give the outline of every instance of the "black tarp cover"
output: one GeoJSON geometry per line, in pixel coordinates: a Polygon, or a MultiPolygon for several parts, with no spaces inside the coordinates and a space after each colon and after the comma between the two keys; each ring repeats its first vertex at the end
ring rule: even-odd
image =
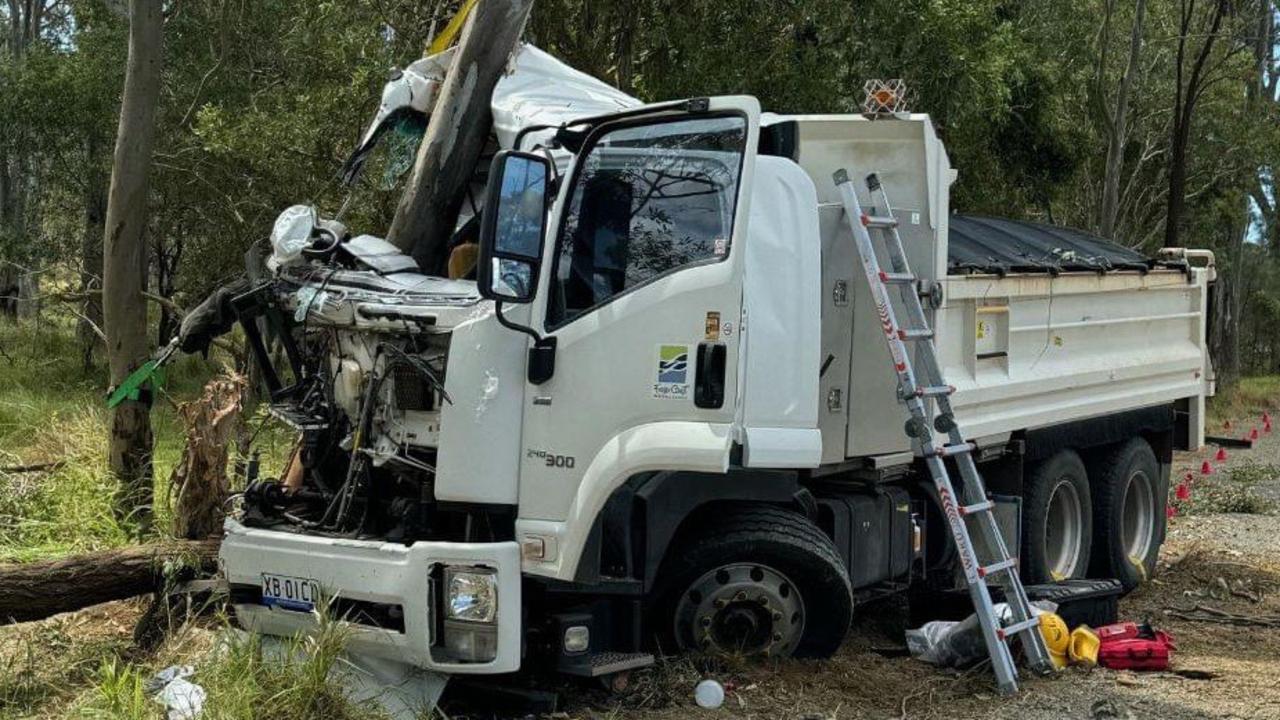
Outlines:
{"type": "Polygon", "coordinates": [[[948,275],[976,274],[1049,273],[1080,271],[1104,272],[1117,270],[1146,271],[1156,266],[1156,262],[1135,251],[1100,237],[1082,231],[1032,222],[964,215],[951,215],[949,226],[948,275]]]}

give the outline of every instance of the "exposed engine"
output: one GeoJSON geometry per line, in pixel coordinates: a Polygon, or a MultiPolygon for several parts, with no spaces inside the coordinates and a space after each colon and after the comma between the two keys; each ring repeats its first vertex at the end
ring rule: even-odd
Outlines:
{"type": "Polygon", "coordinates": [[[280,242],[276,238],[275,278],[230,300],[259,362],[272,397],[270,414],[299,433],[298,443],[280,479],[252,479],[244,495],[244,524],[345,537],[377,538],[408,543],[418,540],[486,540],[510,535],[510,520],[495,519],[493,510],[441,509],[433,493],[443,405],[452,401],[444,387],[452,323],[475,313],[479,301],[472,283],[419,275],[412,260],[376,237],[346,239],[339,225],[306,222],[308,240],[297,255],[280,263],[280,242]]]}

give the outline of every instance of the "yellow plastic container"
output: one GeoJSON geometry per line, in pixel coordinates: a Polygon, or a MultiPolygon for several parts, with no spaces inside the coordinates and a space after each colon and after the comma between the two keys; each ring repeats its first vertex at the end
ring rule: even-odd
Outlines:
{"type": "Polygon", "coordinates": [[[1039,627],[1052,661],[1057,669],[1061,669],[1067,667],[1070,638],[1070,632],[1065,622],[1060,616],[1055,613],[1046,612],[1039,615],[1040,623],[1039,627]]]}
{"type": "Polygon", "coordinates": [[[1090,666],[1096,665],[1100,646],[1100,640],[1097,634],[1089,627],[1084,624],[1071,631],[1068,652],[1069,659],[1074,663],[1090,666]]]}

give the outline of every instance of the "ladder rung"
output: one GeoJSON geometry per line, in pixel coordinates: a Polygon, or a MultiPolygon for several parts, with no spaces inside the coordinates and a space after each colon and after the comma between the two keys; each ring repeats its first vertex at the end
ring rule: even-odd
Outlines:
{"type": "Polygon", "coordinates": [[[1040,624],[1039,616],[1034,616],[1023,621],[1010,624],[997,630],[997,635],[1001,640],[1005,640],[1027,630],[1038,627],[1040,624]]]}
{"type": "Polygon", "coordinates": [[[863,225],[868,228],[875,229],[887,229],[896,228],[898,224],[896,218],[890,217],[868,215],[864,213],[861,219],[863,225]]]}
{"type": "Polygon", "coordinates": [[[923,386],[917,387],[912,394],[917,397],[933,397],[953,394],[955,390],[954,386],[946,385],[938,386],[923,386]]]}
{"type": "Polygon", "coordinates": [[[967,442],[959,444],[925,448],[925,456],[951,457],[974,451],[977,447],[971,442],[967,442]]]}
{"type": "Polygon", "coordinates": [[[994,573],[1008,571],[1016,569],[1017,563],[1017,558],[1009,558],[984,567],[979,567],[977,572],[980,578],[984,578],[994,573]]]}
{"type": "Polygon", "coordinates": [[[922,329],[898,329],[898,336],[900,340],[911,340],[932,339],[934,336],[934,330],[927,328],[922,329]]]}
{"type": "Polygon", "coordinates": [[[880,277],[881,281],[887,284],[910,284],[915,282],[917,278],[912,273],[892,273],[880,271],[880,277]]]}
{"type": "Polygon", "coordinates": [[[959,511],[962,516],[976,514],[976,513],[988,511],[994,508],[994,504],[990,499],[970,505],[962,506],[959,507],[959,511]]]}

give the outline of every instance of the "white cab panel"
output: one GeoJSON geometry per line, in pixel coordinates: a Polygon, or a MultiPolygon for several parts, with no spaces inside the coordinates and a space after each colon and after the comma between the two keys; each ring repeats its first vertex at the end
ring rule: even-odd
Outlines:
{"type": "Polygon", "coordinates": [[[751,198],[751,221],[745,249],[743,364],[745,368],[740,422],[746,433],[744,466],[769,468],[815,468],[822,460],[822,437],[817,427],[821,331],[821,249],[816,190],[812,181],[798,165],[786,158],[764,156],[757,158],[755,180],[751,198]]]}

